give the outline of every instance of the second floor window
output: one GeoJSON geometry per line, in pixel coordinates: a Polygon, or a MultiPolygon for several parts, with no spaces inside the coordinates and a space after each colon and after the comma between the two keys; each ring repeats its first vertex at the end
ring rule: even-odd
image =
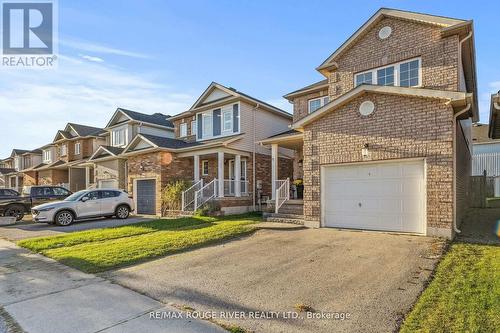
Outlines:
{"type": "Polygon", "coordinates": [[[224,110],[223,115],[223,120],[222,118],[223,124],[223,131],[226,132],[232,132],[233,128],[233,114],[232,110],[224,110]]]}
{"type": "Polygon", "coordinates": [[[310,113],[314,112],[322,107],[327,104],[328,104],[329,100],[329,98],[327,95],[326,97],[322,97],[309,100],[308,103],[308,112],[310,113]]]}
{"type": "Polygon", "coordinates": [[[191,135],[196,135],[197,129],[197,124],[196,120],[192,120],[194,121],[191,121],[191,135]]]}
{"type": "Polygon", "coordinates": [[[187,123],[181,123],[180,126],[180,137],[184,137],[187,136],[187,123]]]}
{"type": "Polygon", "coordinates": [[[240,108],[239,104],[234,104],[230,105],[226,105],[220,108],[202,112],[196,115],[196,124],[195,128],[197,136],[197,140],[201,140],[215,138],[223,136],[232,135],[240,132],[240,108]]]}
{"type": "Polygon", "coordinates": [[[376,68],[368,71],[356,74],[354,78],[355,87],[364,83],[369,84],[391,86],[412,87],[421,86],[421,58],[411,60],[398,63],[380,68],[376,68]]]}
{"type": "Polygon", "coordinates": [[[23,159],[23,169],[25,169],[31,167],[31,157],[29,156],[25,156],[23,159]]]}
{"type": "Polygon", "coordinates": [[[127,129],[123,128],[119,129],[117,129],[112,131],[112,146],[118,147],[121,146],[125,146],[127,143],[127,129]]]}
{"type": "Polygon", "coordinates": [[[43,161],[46,162],[50,162],[51,160],[51,151],[49,150],[44,150],[43,153],[43,161]]]}
{"type": "Polygon", "coordinates": [[[74,152],[75,150],[74,154],[76,155],[79,155],[81,152],[81,146],[80,142],[76,142],[78,143],[75,143],[74,152]]]}
{"type": "Polygon", "coordinates": [[[19,157],[15,157],[14,162],[14,166],[15,170],[19,170],[20,168],[20,159],[19,157]]]}
{"type": "Polygon", "coordinates": [[[62,145],[60,148],[60,155],[62,156],[66,156],[67,154],[67,147],[66,145],[62,145]]]}

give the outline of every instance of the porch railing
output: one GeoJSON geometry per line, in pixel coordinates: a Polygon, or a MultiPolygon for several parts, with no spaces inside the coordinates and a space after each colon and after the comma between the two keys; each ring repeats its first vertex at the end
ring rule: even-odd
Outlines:
{"type": "MultiPolygon", "coordinates": [[[[236,180],[229,179],[225,179],[224,182],[224,196],[235,196],[236,194],[236,185],[238,181],[236,180]]],[[[249,192],[248,191],[249,185],[249,181],[241,180],[240,182],[239,180],[240,186],[241,197],[242,196],[248,196],[249,192]]]]}
{"type": "Polygon", "coordinates": [[[279,209],[284,203],[285,202],[290,199],[290,179],[288,178],[286,179],[277,181],[280,186],[276,187],[275,200],[275,213],[278,214],[279,209]]]}
{"type": "Polygon", "coordinates": [[[218,186],[217,179],[214,179],[208,183],[195,192],[194,197],[194,206],[193,206],[195,211],[204,204],[210,200],[217,197],[217,190],[218,186]]]}
{"type": "Polygon", "coordinates": [[[200,179],[200,180],[196,182],[190,187],[186,190],[182,192],[182,211],[185,211],[194,203],[195,199],[195,193],[203,187],[203,179],[200,179]]]}

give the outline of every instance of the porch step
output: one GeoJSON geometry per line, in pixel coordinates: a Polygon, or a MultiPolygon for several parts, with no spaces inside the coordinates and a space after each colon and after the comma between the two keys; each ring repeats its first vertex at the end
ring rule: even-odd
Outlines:
{"type": "Polygon", "coordinates": [[[286,202],[279,208],[279,213],[284,214],[303,215],[303,204],[299,204],[286,202]]]}
{"type": "Polygon", "coordinates": [[[303,215],[291,214],[284,214],[280,213],[278,214],[270,213],[266,213],[265,216],[267,222],[289,223],[292,224],[300,225],[304,225],[304,217],[303,215]]]}

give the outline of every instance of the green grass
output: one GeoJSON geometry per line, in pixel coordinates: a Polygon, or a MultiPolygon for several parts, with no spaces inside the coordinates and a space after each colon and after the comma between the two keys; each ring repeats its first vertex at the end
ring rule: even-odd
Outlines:
{"type": "Polygon", "coordinates": [[[55,236],[34,238],[19,241],[18,245],[43,254],[64,264],[91,273],[95,273],[136,263],[199,246],[227,239],[252,232],[257,228],[256,223],[262,219],[259,215],[251,214],[219,218],[199,217],[191,217],[175,219],[164,219],[118,227],[91,230],[55,236]]]}
{"type": "Polygon", "coordinates": [[[402,325],[401,332],[497,332],[500,325],[500,246],[459,243],[455,243],[439,264],[433,280],[422,294],[411,312],[402,325]]]}

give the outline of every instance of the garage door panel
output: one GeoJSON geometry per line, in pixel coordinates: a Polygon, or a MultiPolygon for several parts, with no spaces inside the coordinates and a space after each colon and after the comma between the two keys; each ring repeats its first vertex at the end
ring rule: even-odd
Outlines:
{"type": "Polygon", "coordinates": [[[323,196],[324,226],[394,231],[399,231],[423,233],[425,218],[425,189],[423,161],[414,162],[375,163],[367,165],[354,165],[338,167],[326,167],[324,171],[323,196]]]}
{"type": "Polygon", "coordinates": [[[156,180],[152,179],[146,179],[144,180],[137,180],[136,183],[137,206],[136,209],[138,214],[143,214],[152,215],[156,214],[156,180]]]}

